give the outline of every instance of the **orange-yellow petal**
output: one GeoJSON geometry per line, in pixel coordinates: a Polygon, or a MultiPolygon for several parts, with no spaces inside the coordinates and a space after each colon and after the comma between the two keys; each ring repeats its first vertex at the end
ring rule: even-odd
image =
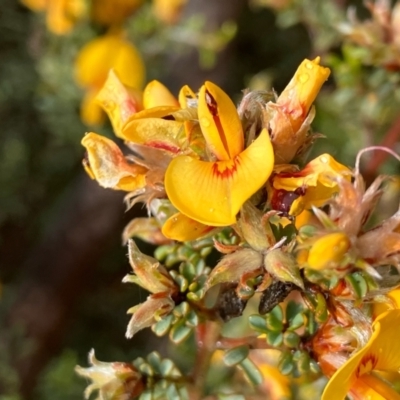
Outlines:
{"type": "Polygon", "coordinates": [[[165,180],[165,187],[169,198],[174,206],[188,217],[207,225],[216,226],[224,226],[234,224],[236,220],[236,215],[245,201],[249,198],[266,182],[272,171],[274,161],[273,152],[268,133],[265,128],[256,140],[245,150],[232,160],[216,162],[204,162],[188,156],[180,156],[173,159],[166,171],[165,180]]]}
{"type": "Polygon", "coordinates": [[[177,213],[170,217],[165,223],[162,228],[162,232],[165,237],[182,242],[187,241],[191,241],[199,238],[207,234],[215,228],[203,224],[188,217],[181,213],[177,213]]]}
{"type": "Polygon", "coordinates": [[[161,106],[175,106],[175,107],[179,106],[177,99],[173,95],[163,84],[156,80],[153,80],[147,84],[144,90],[143,95],[143,105],[145,109],[161,106]]]}
{"type": "Polygon", "coordinates": [[[122,83],[136,89],[141,88],[143,84],[145,75],[145,66],[139,53],[133,45],[120,34],[108,34],[90,41],[82,48],[76,60],[76,78],[79,84],[84,87],[92,87],[100,89],[106,80],[110,69],[114,69],[118,75],[122,83]]]}
{"type": "Polygon", "coordinates": [[[102,187],[128,191],[132,191],[145,186],[145,178],[146,168],[138,165],[129,164],[126,160],[123,154],[117,145],[112,141],[100,135],[93,133],[88,133],[82,140],[82,145],[87,149],[87,158],[84,163],[85,168],[92,179],[96,179],[102,187]]]}
{"type": "Polygon", "coordinates": [[[122,128],[130,116],[138,112],[143,108],[142,103],[142,96],[140,92],[125,85],[121,82],[114,70],[111,70],[103,87],[97,95],[96,100],[107,113],[109,117],[115,132],[118,137],[121,137],[122,133],[122,128]]]}
{"type": "Polygon", "coordinates": [[[212,153],[220,160],[229,160],[235,157],[243,150],[244,144],[244,139],[242,126],[235,105],[225,92],[216,85],[211,82],[207,81],[200,90],[198,104],[198,115],[201,128],[206,141],[212,153]]]}

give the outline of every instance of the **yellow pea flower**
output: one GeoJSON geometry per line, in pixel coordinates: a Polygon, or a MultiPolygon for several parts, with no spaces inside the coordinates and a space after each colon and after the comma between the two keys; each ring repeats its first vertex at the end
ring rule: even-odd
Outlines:
{"type": "Polygon", "coordinates": [[[129,41],[124,38],[122,33],[111,33],[95,39],[85,45],[81,50],[77,58],[75,67],[76,71],[76,79],[79,85],[86,89],[87,93],[81,109],[81,116],[84,122],[90,125],[97,124],[102,122],[100,106],[96,102],[96,96],[106,81],[110,70],[113,69],[117,74],[122,83],[134,89],[138,89],[142,87],[145,75],[145,66],[139,53],[135,47],[129,41]]]}
{"type": "Polygon", "coordinates": [[[87,149],[87,157],[84,161],[84,166],[86,171],[91,178],[96,180],[102,187],[128,191],[132,191],[145,186],[145,175],[148,169],[139,165],[128,163],[118,146],[112,141],[100,135],[93,133],[89,133],[84,136],[81,143],[87,149]]]}
{"type": "Polygon", "coordinates": [[[286,212],[291,215],[295,216],[299,214],[304,210],[310,209],[314,206],[319,208],[329,201],[335,194],[339,192],[338,182],[338,178],[350,179],[351,175],[351,171],[346,167],[338,162],[329,154],[324,154],[309,162],[301,171],[293,172],[280,172],[274,176],[272,186],[278,192],[272,194],[272,207],[277,210],[286,212]],[[279,201],[282,197],[286,197],[291,200],[281,205],[279,201]]]}
{"type": "Polygon", "coordinates": [[[213,83],[207,81],[200,90],[198,102],[198,117],[200,126],[209,150],[214,160],[204,161],[191,156],[178,156],[173,159],[167,169],[165,177],[165,188],[168,196],[173,205],[182,213],[192,219],[201,223],[212,226],[224,226],[234,224],[236,220],[236,215],[243,203],[262,187],[271,174],[274,161],[273,151],[267,130],[263,129],[258,137],[248,148],[244,149],[244,138],[242,126],[235,106],[226,93],[213,83]]]}
{"type": "Polygon", "coordinates": [[[305,59],[299,66],[292,79],[282,93],[278,98],[276,103],[268,103],[267,106],[274,113],[270,121],[271,139],[274,147],[276,158],[276,163],[289,163],[294,157],[301,146],[305,143],[310,122],[306,120],[312,105],[322,85],[328,78],[330,74],[330,69],[319,65],[320,61],[319,56],[313,60],[305,59]]]}
{"type": "Polygon", "coordinates": [[[400,395],[386,380],[380,379],[379,372],[395,372],[400,379],[399,371],[400,367],[400,342],[398,339],[398,331],[400,324],[400,310],[397,309],[388,311],[377,318],[373,324],[373,332],[366,345],[350,357],[334,374],[329,381],[322,395],[322,400],[329,400],[334,399],[341,400],[345,398],[348,393],[358,399],[383,400],[400,400],[400,395]]]}
{"type": "Polygon", "coordinates": [[[34,11],[46,11],[46,21],[48,29],[52,32],[60,35],[68,33],[73,28],[77,21],[85,14],[86,11],[85,0],[22,0],[22,3],[34,11]]]}

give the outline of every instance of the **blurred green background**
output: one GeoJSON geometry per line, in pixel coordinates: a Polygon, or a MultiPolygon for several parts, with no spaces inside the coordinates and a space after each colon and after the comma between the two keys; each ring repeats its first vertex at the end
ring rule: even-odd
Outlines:
{"type": "MultiPolygon", "coordinates": [[[[123,335],[128,321],[126,310],[148,295],[135,286],[122,284],[121,279],[130,269],[121,238],[123,226],[135,216],[146,214],[141,205],[125,213],[122,193],[101,189],[84,174],[81,162],[84,151],[79,142],[88,129],[113,137],[110,126],[85,127],[79,119],[79,106],[83,93],[74,82],[73,63],[79,50],[86,42],[104,31],[104,27],[85,21],[78,23],[72,33],[57,37],[46,30],[43,15],[33,13],[15,0],[2,0],[0,10],[0,364],[0,400],[30,399],[47,400],[80,399],[87,383],[76,376],[73,369],[76,364],[85,366],[88,350],[95,348],[98,359],[126,361],[155,349],[167,356],[166,344],[144,331],[129,342],[123,335]]],[[[279,93],[289,81],[297,66],[303,59],[321,55],[324,64],[329,63],[334,73],[319,97],[314,130],[328,136],[317,143],[313,153],[328,151],[344,164],[353,165],[357,149],[382,142],[398,117],[400,101],[399,70],[389,71],[377,63],[367,63],[364,50],[345,43],[336,26],[346,20],[346,9],[355,4],[359,18],[369,18],[368,12],[359,2],[299,0],[295,1],[189,0],[178,23],[168,27],[154,18],[149,1],[126,21],[126,29],[145,59],[147,67],[147,80],[159,79],[176,95],[181,85],[188,84],[196,91],[205,79],[215,81],[238,102],[243,88],[274,89],[279,93]],[[192,44],[183,39],[188,31],[197,39],[192,44]]],[[[386,163],[382,171],[395,173],[399,170],[395,163],[386,163]]],[[[366,168],[369,181],[379,171],[366,168]]],[[[399,133],[390,142],[394,148],[399,133]]]]}

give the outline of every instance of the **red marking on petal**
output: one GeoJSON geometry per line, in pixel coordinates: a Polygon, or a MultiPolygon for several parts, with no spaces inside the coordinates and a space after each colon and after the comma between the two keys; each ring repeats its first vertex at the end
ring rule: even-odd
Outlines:
{"type": "Polygon", "coordinates": [[[206,90],[205,94],[206,102],[208,109],[213,117],[213,120],[217,129],[219,135],[223,145],[225,149],[229,155],[230,156],[229,152],[229,148],[225,134],[221,122],[218,111],[218,106],[216,101],[210,93],[206,90]]]}
{"type": "Polygon", "coordinates": [[[356,375],[358,378],[366,373],[371,372],[374,368],[376,365],[378,361],[378,359],[376,355],[372,353],[368,354],[366,354],[362,359],[359,364],[356,371],[356,375]]]}
{"type": "Polygon", "coordinates": [[[308,165],[306,165],[302,170],[295,172],[279,172],[281,173],[277,174],[277,177],[282,178],[296,178],[307,177],[305,176],[310,175],[314,172],[312,166],[308,165]]]}
{"type": "Polygon", "coordinates": [[[149,141],[151,142],[146,142],[145,145],[151,147],[164,150],[177,154],[180,152],[180,148],[169,144],[164,142],[158,141],[149,141]]]}
{"type": "Polygon", "coordinates": [[[215,162],[212,167],[212,171],[213,175],[215,175],[222,178],[222,179],[226,179],[232,176],[236,173],[237,169],[237,166],[240,165],[240,159],[236,157],[234,160],[230,160],[233,162],[231,166],[228,166],[221,163],[215,162]],[[221,171],[220,167],[225,168],[221,171]]]}

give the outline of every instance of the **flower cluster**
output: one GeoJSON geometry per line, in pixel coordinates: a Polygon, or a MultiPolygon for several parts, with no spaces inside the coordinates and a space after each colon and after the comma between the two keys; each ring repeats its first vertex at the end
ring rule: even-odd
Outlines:
{"type": "MultiPolygon", "coordinates": [[[[145,202],[150,216],[131,220],[122,235],[127,243],[133,273],[123,280],[137,284],[151,293],[145,302],[130,309],[131,317],[126,336],[131,337],[139,330],[149,326],[158,337],[168,334],[172,342],[179,343],[195,332],[199,348],[198,365],[187,377],[164,376],[165,385],[172,385],[176,398],[188,398],[182,390],[182,381],[190,392],[204,393],[204,369],[214,362],[218,364],[218,350],[224,350],[222,359],[227,367],[237,366],[252,383],[260,396],[289,392],[289,376],[314,381],[321,376],[329,377],[322,399],[343,398],[349,393],[356,398],[400,398],[395,386],[400,366],[400,350],[395,337],[400,315],[395,289],[400,283],[400,212],[372,225],[370,220],[383,192],[382,186],[389,178],[381,175],[367,188],[359,169],[359,158],[353,170],[342,164],[327,153],[306,162],[310,147],[320,135],[313,133],[310,126],[315,114],[313,102],[330,73],[317,59],[303,61],[282,94],[263,92],[246,92],[237,108],[225,92],[212,82],[206,81],[197,92],[185,85],[176,97],[159,81],[151,81],[142,92],[129,86],[118,67],[110,71],[96,98],[111,120],[116,136],[123,140],[130,151],[127,155],[111,140],[92,132],[85,135],[81,142],[87,150],[84,165],[90,177],[106,188],[125,191],[128,208],[137,202],[145,202]],[[248,318],[251,336],[229,339],[220,331],[223,324],[258,304],[258,312],[248,318]],[[154,258],[141,253],[131,237],[137,237],[159,246],[154,258]],[[207,256],[213,251],[222,259],[213,266],[207,256]],[[266,384],[272,377],[276,384],[266,384]]],[[[155,385],[142,378],[142,374],[135,370],[135,393],[124,397],[129,399],[142,393],[155,393],[155,385]]],[[[107,392],[108,383],[96,385],[104,398],[115,398],[107,392]]],[[[116,369],[111,381],[120,383],[120,374],[116,369]]],[[[90,373],[80,368],[79,373],[90,377],[90,373]]]]}

